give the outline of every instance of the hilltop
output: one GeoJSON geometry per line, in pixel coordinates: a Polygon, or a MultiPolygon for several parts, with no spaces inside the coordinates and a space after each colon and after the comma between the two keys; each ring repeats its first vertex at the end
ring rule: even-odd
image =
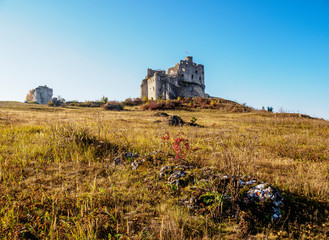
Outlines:
{"type": "Polygon", "coordinates": [[[142,107],[126,104],[123,111],[107,111],[100,107],[80,107],[77,103],[63,107],[53,107],[35,104],[26,104],[15,102],[0,102],[0,209],[0,237],[6,239],[20,238],[31,239],[57,238],[68,239],[198,239],[281,238],[328,237],[329,185],[328,177],[329,167],[329,122],[296,114],[281,114],[255,110],[244,105],[222,99],[196,100],[187,101],[183,99],[178,102],[170,101],[144,102],[145,106],[174,106],[167,109],[149,111],[150,107],[142,107]],[[262,182],[269,184],[275,193],[279,193],[283,200],[279,207],[281,217],[275,218],[271,201],[250,203],[247,197],[249,190],[262,182]],[[168,126],[168,116],[178,115],[185,122],[193,125],[168,126]]]}

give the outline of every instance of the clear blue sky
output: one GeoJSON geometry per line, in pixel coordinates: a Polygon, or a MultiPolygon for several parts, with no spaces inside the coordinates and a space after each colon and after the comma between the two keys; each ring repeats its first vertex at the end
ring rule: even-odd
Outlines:
{"type": "Polygon", "coordinates": [[[54,1],[36,0],[0,0],[0,100],[12,100],[23,101],[29,89],[42,85],[46,85],[54,89],[54,95],[60,95],[68,100],[99,100],[103,95],[116,100],[139,96],[139,87],[148,67],[158,69],[167,69],[186,56],[186,51],[194,57],[195,62],[205,65],[206,92],[213,96],[234,100],[258,108],[272,106],[276,112],[281,108],[287,111],[304,113],[313,116],[329,119],[329,0],[243,0],[215,1],[185,0],[119,0],[58,0],[54,1]]]}

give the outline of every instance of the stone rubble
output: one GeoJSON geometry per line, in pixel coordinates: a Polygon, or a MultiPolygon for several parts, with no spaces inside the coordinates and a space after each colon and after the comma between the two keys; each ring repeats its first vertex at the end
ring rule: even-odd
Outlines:
{"type": "Polygon", "coordinates": [[[131,163],[132,169],[132,170],[136,170],[138,167],[140,165],[145,162],[145,161],[144,157],[143,159],[139,161],[135,160],[133,160],[135,161],[131,163]]]}
{"type": "Polygon", "coordinates": [[[139,156],[138,154],[130,152],[126,152],[120,155],[113,160],[113,166],[124,165],[125,165],[125,160],[130,159],[135,159],[131,164],[132,170],[136,170],[141,164],[145,162],[147,157],[151,156],[152,155],[157,154],[161,151],[154,151],[150,153],[143,156],[139,156]]]}
{"type": "Polygon", "coordinates": [[[138,156],[138,154],[129,152],[126,152],[122,154],[114,159],[113,162],[115,166],[119,165],[123,165],[125,164],[125,160],[129,158],[131,159],[132,158],[137,158],[138,156]]]}
{"type": "Polygon", "coordinates": [[[176,184],[178,187],[179,183],[179,180],[183,177],[187,175],[186,170],[189,169],[194,168],[191,166],[186,166],[182,165],[176,166],[169,166],[165,165],[167,166],[163,166],[158,173],[160,178],[164,178],[165,175],[169,175],[168,180],[167,178],[168,184],[176,184]]]}
{"type": "Polygon", "coordinates": [[[280,207],[284,207],[283,198],[279,191],[275,189],[267,183],[261,183],[263,184],[258,184],[257,186],[250,188],[250,189],[247,193],[247,197],[250,202],[264,202],[265,200],[269,200],[273,203],[272,210],[273,210],[272,219],[275,221],[279,220],[282,216],[280,207]]]}
{"type": "Polygon", "coordinates": [[[180,126],[184,125],[185,122],[182,120],[183,119],[178,116],[174,115],[169,117],[168,118],[168,124],[171,126],[180,126]]]}
{"type": "MultiPolygon", "coordinates": [[[[248,206],[253,207],[252,204],[259,202],[270,201],[272,209],[271,219],[275,222],[281,219],[282,215],[281,208],[284,207],[284,199],[278,190],[274,188],[268,183],[261,183],[255,186],[252,186],[258,183],[257,179],[253,179],[246,181],[241,180],[241,176],[229,176],[225,175],[220,178],[225,181],[232,180],[236,180],[239,184],[239,188],[249,187],[249,189],[245,196],[244,201],[248,206]]],[[[202,208],[199,197],[206,192],[203,191],[205,190],[194,188],[197,191],[187,200],[183,202],[187,207],[191,209],[195,209],[202,208]]],[[[186,176],[186,172],[181,170],[177,170],[172,173],[168,179],[169,184],[178,184],[178,179],[186,176]]],[[[168,166],[164,166],[160,171],[160,176],[168,170],[168,166]]],[[[231,201],[231,197],[226,194],[223,194],[222,197],[228,201],[231,201]]],[[[202,179],[198,181],[207,180],[208,179],[202,179]]]]}
{"type": "MultiPolygon", "coordinates": [[[[257,179],[253,179],[245,181],[243,181],[241,176],[229,176],[225,175],[220,178],[227,183],[232,180],[237,182],[239,188],[243,188],[248,187],[249,189],[246,194],[243,201],[247,204],[246,206],[254,207],[253,204],[259,202],[270,201],[272,209],[271,217],[273,221],[279,221],[282,217],[281,207],[285,206],[284,205],[284,200],[282,196],[279,191],[267,183],[262,183],[255,185],[258,183],[257,179]]],[[[187,166],[183,165],[174,166],[164,165],[158,173],[159,179],[165,179],[167,176],[167,181],[169,185],[177,184],[175,185],[178,186],[181,184],[180,179],[188,176],[187,170],[195,167],[191,166],[187,166]]],[[[146,161],[146,157],[155,154],[159,153],[159,151],[155,151],[141,157],[137,153],[126,152],[122,154],[114,159],[114,165],[125,165],[125,160],[130,159],[135,159],[131,164],[132,170],[135,170],[142,164],[146,161]],[[136,159],[140,157],[140,159],[136,159]]],[[[192,186],[191,189],[195,189],[197,192],[186,201],[183,202],[188,208],[193,209],[202,208],[199,197],[205,194],[205,190],[199,189],[198,190],[196,186],[192,186]]],[[[213,170],[209,168],[204,168],[200,171],[211,174],[209,175],[215,176],[213,170]]],[[[231,197],[226,194],[222,194],[223,198],[227,201],[231,201],[231,197]]],[[[199,181],[208,181],[208,179],[202,177],[199,181]]],[[[247,175],[244,179],[251,179],[247,175]]]]}
{"type": "Polygon", "coordinates": [[[252,185],[258,182],[257,181],[256,179],[251,179],[253,180],[247,181],[245,182],[240,179],[239,182],[240,186],[243,186],[241,187],[248,185],[252,185]]]}
{"type": "Polygon", "coordinates": [[[176,170],[169,176],[168,181],[169,184],[173,184],[175,183],[178,187],[179,183],[179,179],[185,176],[186,174],[186,172],[182,170],[176,170]]]}

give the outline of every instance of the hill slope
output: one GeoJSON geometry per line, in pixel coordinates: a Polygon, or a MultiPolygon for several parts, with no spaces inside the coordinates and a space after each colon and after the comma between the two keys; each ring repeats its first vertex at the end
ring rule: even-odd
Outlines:
{"type": "Polygon", "coordinates": [[[173,110],[165,111],[170,115],[179,115],[185,122],[196,121],[201,127],[185,126],[169,127],[167,118],[159,116],[153,111],[142,111],[132,108],[128,111],[112,112],[97,108],[85,108],[69,109],[7,102],[0,104],[0,189],[1,193],[0,238],[43,238],[82,239],[86,238],[103,239],[202,239],[237,238],[252,236],[257,238],[274,237],[284,237],[295,238],[305,236],[328,237],[329,159],[329,121],[256,111],[240,113],[215,109],[173,110]],[[271,202],[246,203],[247,190],[261,182],[266,182],[279,191],[284,199],[284,206],[280,206],[282,215],[280,220],[273,220],[271,202]],[[242,183],[256,178],[256,184],[248,186],[242,183]]]}

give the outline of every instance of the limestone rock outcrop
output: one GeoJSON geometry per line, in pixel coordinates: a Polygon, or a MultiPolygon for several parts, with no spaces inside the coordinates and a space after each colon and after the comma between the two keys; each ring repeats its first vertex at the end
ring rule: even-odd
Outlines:
{"type": "Polygon", "coordinates": [[[40,86],[34,89],[30,90],[26,97],[26,101],[31,102],[36,102],[39,104],[47,104],[47,103],[52,101],[53,91],[54,90],[50,88],[45,85],[46,86],[40,86]]]}

